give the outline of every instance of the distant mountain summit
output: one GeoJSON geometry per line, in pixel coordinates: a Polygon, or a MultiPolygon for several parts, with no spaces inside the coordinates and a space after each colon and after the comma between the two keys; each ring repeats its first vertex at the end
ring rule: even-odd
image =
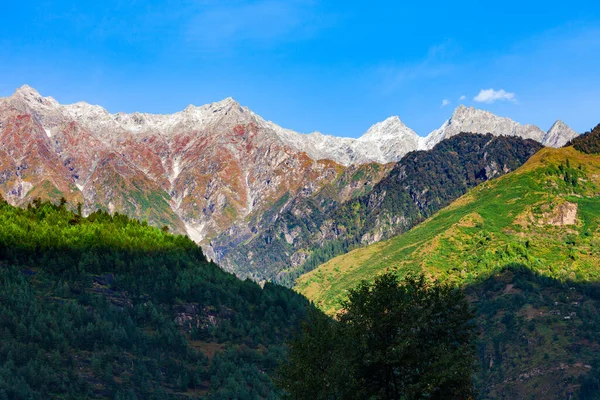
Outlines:
{"type": "Polygon", "coordinates": [[[283,141],[297,150],[305,152],[313,159],[328,159],[333,160],[343,165],[362,164],[371,162],[386,163],[397,161],[409,152],[419,148],[420,137],[411,129],[406,126],[396,115],[381,122],[375,124],[363,135],[357,139],[336,137],[315,132],[311,134],[301,134],[293,131],[275,127],[275,130],[283,141]]]}
{"type": "Polygon", "coordinates": [[[497,116],[487,111],[461,105],[456,108],[450,119],[445,122],[440,128],[430,133],[423,141],[423,147],[427,149],[431,148],[441,141],[448,138],[463,132],[470,133],[490,133],[496,136],[516,136],[526,139],[531,139],[549,147],[561,147],[578,134],[561,121],[557,121],[549,131],[545,132],[535,125],[522,125],[508,118],[497,116]]]}
{"type": "Polygon", "coordinates": [[[544,138],[542,142],[545,146],[558,148],[563,146],[567,143],[572,139],[580,135],[568,126],[561,120],[557,120],[552,126],[544,138]]]}

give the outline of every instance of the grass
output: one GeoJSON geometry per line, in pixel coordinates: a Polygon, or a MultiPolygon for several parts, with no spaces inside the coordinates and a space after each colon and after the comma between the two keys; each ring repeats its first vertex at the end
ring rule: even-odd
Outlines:
{"type": "Polygon", "coordinates": [[[333,259],[313,271],[302,276],[296,282],[296,290],[305,295],[325,311],[331,314],[338,310],[348,290],[363,280],[371,281],[377,275],[388,270],[395,270],[403,275],[410,271],[423,271],[430,276],[462,285],[479,281],[488,277],[506,264],[518,262],[544,275],[558,279],[579,281],[600,280],[600,272],[596,267],[600,254],[600,233],[598,227],[600,219],[600,201],[598,196],[600,184],[600,156],[583,154],[570,147],[561,149],[543,149],[515,172],[476,187],[450,205],[408,232],[381,243],[358,249],[333,259]],[[564,203],[577,205],[577,216],[575,225],[552,225],[548,222],[559,217],[564,203]]]}

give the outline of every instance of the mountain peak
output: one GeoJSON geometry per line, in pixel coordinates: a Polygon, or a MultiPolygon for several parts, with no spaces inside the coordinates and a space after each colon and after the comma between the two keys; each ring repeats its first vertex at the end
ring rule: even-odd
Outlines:
{"type": "Polygon", "coordinates": [[[44,97],[34,88],[26,84],[24,84],[14,92],[12,99],[27,109],[37,110],[39,114],[39,110],[52,110],[56,111],[60,106],[58,102],[52,97],[44,97]]]}
{"type": "Polygon", "coordinates": [[[578,133],[576,132],[563,122],[562,120],[558,119],[552,126],[549,130],[544,138],[542,143],[547,146],[556,147],[560,147],[562,146],[578,135],[578,133]]]}
{"type": "Polygon", "coordinates": [[[500,117],[488,111],[472,107],[460,105],[454,111],[450,119],[445,122],[439,129],[435,130],[423,141],[424,147],[428,149],[433,147],[438,143],[443,140],[463,132],[470,133],[479,133],[481,134],[490,133],[496,136],[517,136],[527,139],[532,139],[545,145],[545,139],[546,133],[534,125],[522,125],[506,117],[500,117]]]}
{"type": "Polygon", "coordinates": [[[26,84],[25,84],[20,87],[21,88],[16,89],[15,94],[25,95],[29,95],[37,97],[42,97],[37,90],[30,86],[26,84]]]}
{"type": "Polygon", "coordinates": [[[567,128],[571,129],[560,119],[557,119],[553,124],[549,130],[549,132],[554,130],[567,128]]]}
{"type": "Polygon", "coordinates": [[[216,107],[224,107],[222,108],[229,107],[241,107],[241,106],[235,99],[231,97],[226,98],[216,102],[212,103],[211,106],[216,107]]]}
{"type": "Polygon", "coordinates": [[[419,137],[416,133],[405,125],[398,116],[392,116],[371,126],[358,140],[362,141],[391,138],[410,137],[419,137]]]}

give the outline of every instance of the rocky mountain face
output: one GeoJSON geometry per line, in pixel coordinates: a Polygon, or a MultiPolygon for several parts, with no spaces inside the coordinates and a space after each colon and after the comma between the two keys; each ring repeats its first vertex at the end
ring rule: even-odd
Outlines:
{"type": "Polygon", "coordinates": [[[251,277],[258,280],[271,279],[290,286],[297,271],[302,269],[315,251],[334,242],[340,235],[339,227],[334,225],[330,216],[347,202],[368,194],[378,182],[390,172],[394,164],[383,164],[370,163],[357,166],[350,166],[335,180],[328,183],[315,192],[301,193],[295,197],[286,196],[271,210],[255,215],[247,222],[235,225],[210,241],[210,252],[225,270],[235,271],[238,275],[251,277]]]}
{"type": "Polygon", "coordinates": [[[561,147],[578,134],[559,120],[555,123],[549,131],[545,132],[535,125],[522,125],[508,118],[499,117],[487,111],[461,105],[457,107],[450,119],[445,122],[440,128],[430,133],[422,142],[421,149],[429,149],[443,140],[464,132],[471,133],[490,133],[496,136],[515,136],[527,139],[532,139],[546,146],[553,147],[561,147]]]}
{"type": "MultiPolygon", "coordinates": [[[[316,260],[313,250],[328,248],[344,232],[356,228],[332,224],[330,215],[351,200],[368,194],[402,157],[412,151],[427,148],[462,131],[490,131],[494,134],[529,137],[558,146],[574,134],[566,125],[557,123],[547,134],[534,127],[521,125],[480,110],[460,106],[449,121],[427,138],[421,138],[395,116],[374,125],[359,139],[341,138],[314,133],[306,135],[282,128],[262,118],[230,98],[200,107],[192,106],[171,115],[110,113],[101,107],[84,103],[62,105],[50,97],[43,97],[31,87],[23,86],[11,96],[0,100],[0,194],[14,205],[25,205],[35,198],[49,199],[58,202],[63,196],[74,209],[81,202],[84,215],[99,208],[146,220],[156,226],[167,226],[174,232],[187,234],[202,246],[208,255],[229,270],[256,279],[279,277],[281,270],[301,268],[310,258],[316,260]]],[[[382,235],[374,234],[367,242],[376,241],[382,235]]]]}
{"type": "Polygon", "coordinates": [[[406,126],[398,117],[394,116],[374,125],[363,135],[357,139],[336,137],[315,132],[307,135],[284,129],[276,129],[283,141],[299,151],[305,151],[312,159],[331,159],[343,165],[353,165],[371,162],[386,163],[397,161],[410,151],[417,150],[420,146],[421,138],[411,129],[406,126]]]}
{"type": "MultiPolygon", "coordinates": [[[[215,256],[209,243],[212,238],[237,226],[245,232],[250,228],[247,222],[267,211],[277,213],[276,209],[297,196],[309,196],[340,177],[346,168],[330,160],[315,160],[286,144],[269,123],[231,99],[199,107],[190,106],[183,111],[170,115],[109,113],[101,107],[82,103],[62,106],[50,97],[43,97],[32,88],[25,86],[16,91],[13,96],[0,100],[0,193],[12,204],[23,205],[38,197],[55,201],[64,196],[72,206],[82,202],[84,214],[100,208],[147,220],[154,225],[167,225],[176,232],[186,233],[205,248],[210,256],[215,256]]],[[[378,171],[375,178],[384,176],[378,171]]]]}
{"type": "Polygon", "coordinates": [[[542,142],[545,146],[558,148],[566,144],[579,135],[579,134],[572,129],[568,126],[561,120],[557,120],[552,126],[545,136],[542,142]]]}

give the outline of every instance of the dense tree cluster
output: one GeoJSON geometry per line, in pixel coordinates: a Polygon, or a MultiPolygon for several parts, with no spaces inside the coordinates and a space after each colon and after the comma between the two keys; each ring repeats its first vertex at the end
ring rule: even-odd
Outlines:
{"type": "Polygon", "coordinates": [[[480,365],[473,377],[481,398],[571,398],[584,400],[600,398],[600,359],[596,350],[600,343],[600,285],[596,283],[579,283],[554,279],[535,272],[520,264],[511,264],[489,278],[465,288],[465,293],[477,307],[477,322],[480,336],[476,346],[480,365]],[[572,367],[579,364],[583,370],[572,367]]]}
{"type": "Polygon", "coordinates": [[[315,312],[310,321],[304,324],[301,334],[291,343],[289,362],[282,367],[280,383],[291,399],[468,399],[473,397],[472,374],[475,362],[473,342],[475,329],[473,322],[474,314],[461,291],[448,286],[430,282],[422,276],[408,276],[401,283],[395,274],[387,273],[377,278],[373,284],[364,283],[352,289],[337,322],[315,312]]]}
{"type": "Polygon", "coordinates": [[[0,398],[115,398],[119,399],[192,397],[253,399],[278,397],[271,379],[272,373],[285,356],[283,344],[306,311],[308,303],[303,297],[282,287],[267,283],[263,288],[253,282],[240,280],[207,261],[196,244],[186,237],[173,235],[121,215],[96,212],[86,218],[66,210],[64,204],[56,205],[37,201],[26,209],[18,209],[0,200],[0,394],[0,398]]]}
{"type": "Polygon", "coordinates": [[[573,145],[576,150],[586,153],[591,154],[600,154],[600,124],[594,128],[590,131],[575,138],[569,142],[566,146],[573,145]]]}

